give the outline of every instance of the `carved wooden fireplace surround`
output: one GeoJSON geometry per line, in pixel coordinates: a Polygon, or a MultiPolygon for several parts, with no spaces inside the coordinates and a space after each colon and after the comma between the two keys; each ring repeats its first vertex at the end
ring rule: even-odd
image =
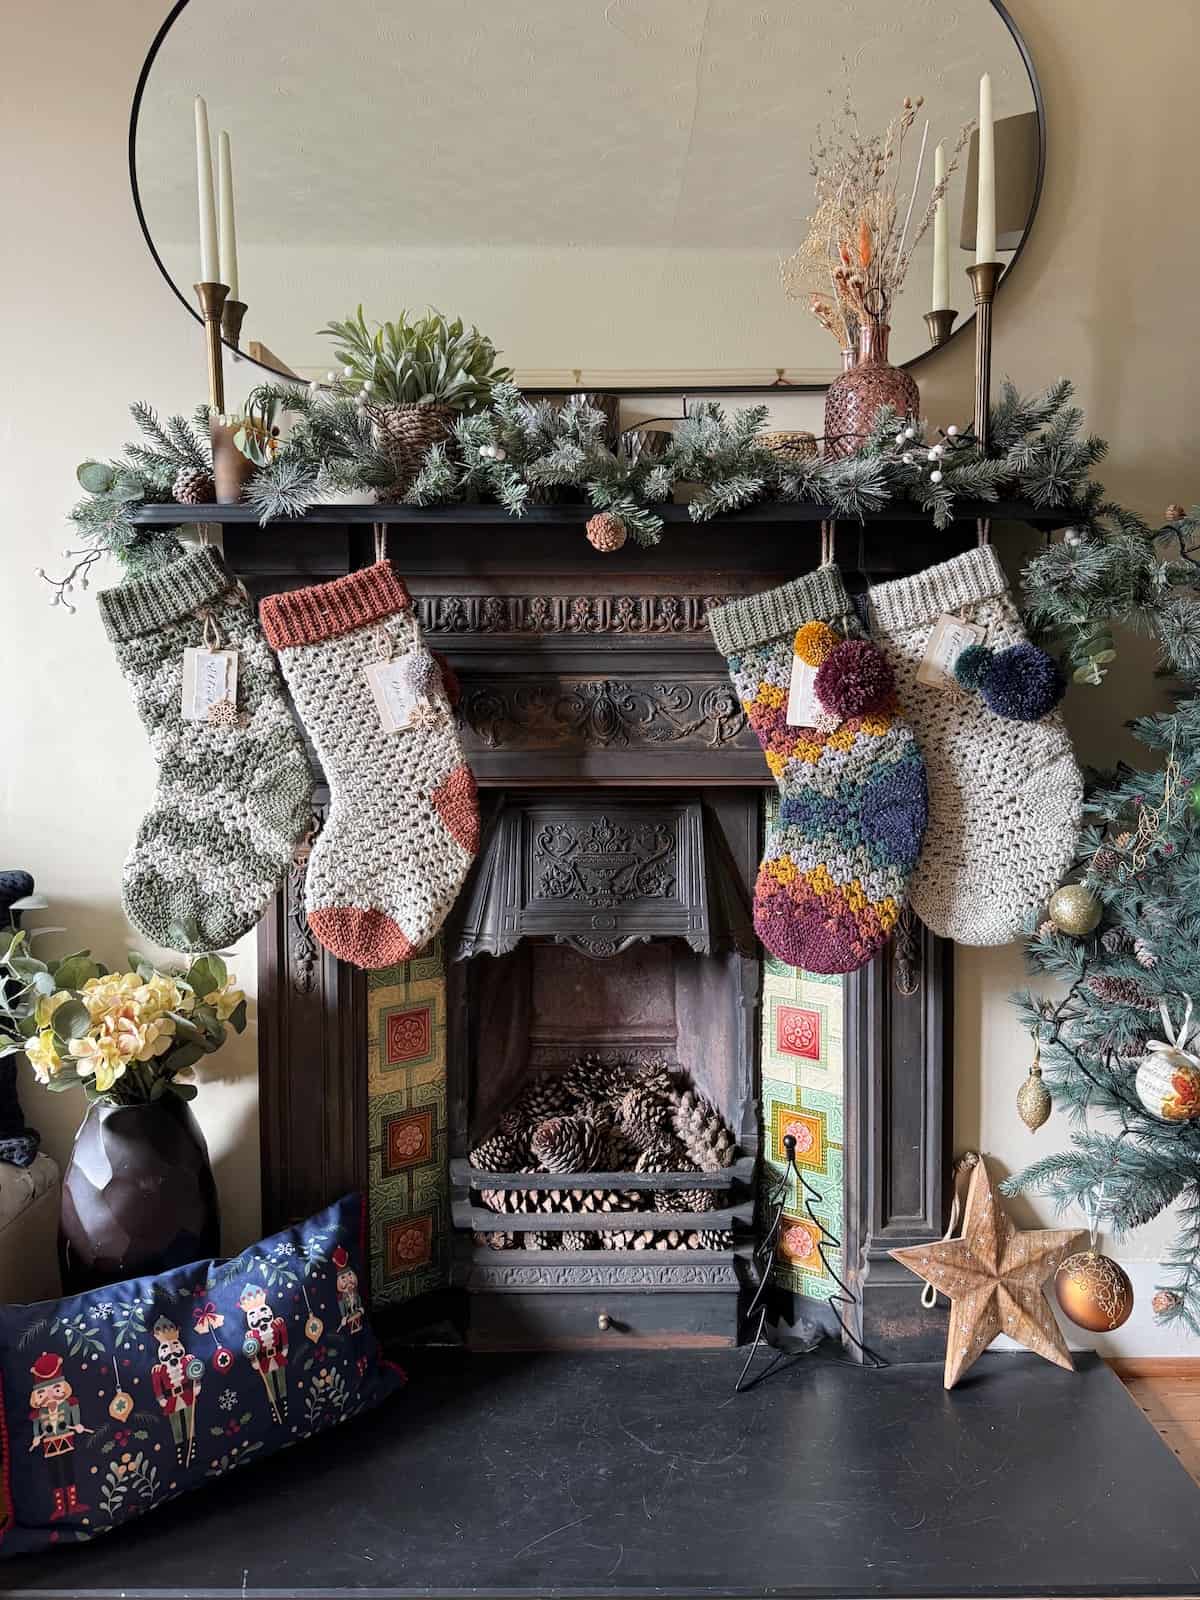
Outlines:
{"type": "MultiPolygon", "coordinates": [[[[294,524],[259,529],[239,507],[221,510],[227,559],[255,595],[333,578],[373,560],[370,520],[383,515],[389,525],[389,551],[410,588],[430,644],[448,656],[462,682],[461,716],[466,751],[489,809],[501,793],[600,786],[631,792],[687,791],[718,811],[771,787],[767,769],[703,621],[708,603],[766,588],[811,569],[819,558],[815,509],[768,506],[698,527],[674,510],[660,546],[599,557],[584,540],[578,508],[541,508],[517,523],[492,508],[328,508],[294,524]]],[[[861,1300],[861,1333],[893,1359],[935,1357],[945,1337],[940,1317],[920,1310],[910,1276],[889,1260],[888,1249],[941,1237],[947,1184],[948,1074],[952,967],[950,951],[915,923],[871,966],[846,985],[846,1271],[861,1300]]],[[[303,920],[303,864],[298,864],[259,931],[260,1100],[264,1228],[272,1229],[367,1181],[364,976],[332,959],[313,939],[303,920]]],[[[913,571],[965,549],[976,537],[973,516],[945,534],[891,515],[839,533],[848,583],[913,571]]],[[[758,840],[733,840],[742,880],[752,883],[758,840]]],[[[757,1040],[756,993],[744,998],[746,1038],[757,1040]]]]}

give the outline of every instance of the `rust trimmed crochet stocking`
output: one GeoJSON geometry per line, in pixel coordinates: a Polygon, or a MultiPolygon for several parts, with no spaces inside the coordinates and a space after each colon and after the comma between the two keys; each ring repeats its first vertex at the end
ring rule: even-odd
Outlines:
{"type": "Polygon", "coordinates": [[[378,969],[408,959],[434,938],[455,900],[478,848],[479,818],[475,782],[463,756],[439,665],[424,647],[404,583],[386,561],[322,585],[268,597],[262,604],[262,631],[277,652],[299,716],[312,740],[331,791],[330,813],[309,860],[306,889],[307,921],[320,942],[335,955],[365,969],[378,969]],[[390,662],[413,711],[406,724],[386,732],[367,669],[390,662]]]}

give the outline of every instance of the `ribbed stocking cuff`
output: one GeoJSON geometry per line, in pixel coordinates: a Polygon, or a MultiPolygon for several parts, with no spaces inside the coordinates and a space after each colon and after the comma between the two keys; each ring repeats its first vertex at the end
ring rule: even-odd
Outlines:
{"type": "Polygon", "coordinates": [[[277,649],[321,642],[380,621],[410,606],[408,590],[387,560],[329,582],[268,597],[262,601],[260,615],[263,632],[273,648],[277,649]]]}
{"type": "Polygon", "coordinates": [[[921,573],[877,586],[869,592],[869,602],[872,631],[896,632],[927,625],[944,613],[955,613],[964,608],[1008,593],[1008,581],[995,550],[991,545],[983,545],[921,573]]]}
{"type": "Polygon", "coordinates": [[[118,642],[156,631],[215,601],[236,583],[217,550],[210,545],[192,551],[151,574],[97,594],[97,603],[109,639],[118,642]]]}
{"type": "Polygon", "coordinates": [[[832,621],[850,612],[851,606],[838,568],[828,564],[805,576],[763,593],[747,597],[708,611],[707,621],[717,647],[723,656],[729,656],[756,645],[791,635],[803,624],[812,621],[832,621]]]}

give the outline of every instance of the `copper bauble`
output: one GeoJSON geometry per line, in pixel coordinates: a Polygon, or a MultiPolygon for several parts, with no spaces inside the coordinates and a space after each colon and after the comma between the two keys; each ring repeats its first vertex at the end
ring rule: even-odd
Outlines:
{"type": "Polygon", "coordinates": [[[1122,1326],[1131,1315],[1134,1299],[1132,1282],[1119,1264],[1096,1250],[1091,1249],[1072,1254],[1057,1271],[1055,1289],[1060,1306],[1070,1320],[1090,1332],[1110,1332],[1122,1326]]]}
{"type": "Polygon", "coordinates": [[[1095,930],[1101,919],[1102,907],[1098,899],[1082,884],[1068,884],[1062,886],[1051,895],[1048,905],[1049,917],[1060,932],[1076,937],[1083,937],[1095,930]]]}

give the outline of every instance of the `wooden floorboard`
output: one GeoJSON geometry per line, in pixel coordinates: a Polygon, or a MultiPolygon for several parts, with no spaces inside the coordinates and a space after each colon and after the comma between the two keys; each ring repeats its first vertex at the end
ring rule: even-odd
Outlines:
{"type": "Polygon", "coordinates": [[[1145,1358],[1129,1360],[1115,1360],[1111,1364],[1124,1383],[1131,1397],[1195,1481],[1200,1485],[1200,1358],[1145,1358]]]}

